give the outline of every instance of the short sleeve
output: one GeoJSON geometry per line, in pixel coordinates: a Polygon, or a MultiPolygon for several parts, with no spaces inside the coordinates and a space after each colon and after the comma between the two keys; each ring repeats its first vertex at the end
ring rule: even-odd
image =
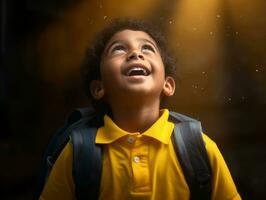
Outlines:
{"type": "Polygon", "coordinates": [[[209,137],[204,134],[203,133],[203,138],[205,142],[207,151],[212,169],[213,178],[212,181],[212,200],[241,200],[241,199],[240,195],[239,195],[229,170],[223,157],[216,144],[209,137]]]}
{"type": "Polygon", "coordinates": [[[74,200],[75,196],[74,191],[75,191],[74,186],[72,175],[72,160],[73,158],[72,147],[71,143],[67,143],[67,144],[62,151],[55,163],[52,169],[44,188],[40,197],[40,200],[57,200],[61,199],[68,200],[74,200]]]}

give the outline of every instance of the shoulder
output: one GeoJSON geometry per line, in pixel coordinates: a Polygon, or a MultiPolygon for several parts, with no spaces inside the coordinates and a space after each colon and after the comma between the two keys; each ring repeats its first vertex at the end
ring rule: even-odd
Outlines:
{"type": "Polygon", "coordinates": [[[215,168],[216,165],[222,161],[223,164],[224,160],[223,157],[216,143],[210,138],[205,134],[203,132],[203,140],[205,144],[206,149],[208,154],[209,160],[210,158],[210,163],[212,166],[212,168],[215,168]]]}
{"type": "Polygon", "coordinates": [[[72,145],[70,141],[65,145],[65,146],[61,152],[53,166],[53,167],[49,176],[49,178],[54,179],[58,179],[58,177],[64,176],[69,173],[71,174],[72,170],[72,166],[73,154],[72,145]]]}
{"type": "Polygon", "coordinates": [[[208,136],[204,133],[202,134],[203,140],[205,143],[205,145],[208,152],[208,150],[210,151],[214,151],[218,149],[217,144],[208,136]]]}
{"type": "Polygon", "coordinates": [[[55,163],[51,172],[52,175],[52,172],[54,176],[56,176],[62,172],[65,171],[63,172],[69,171],[67,172],[72,171],[72,166],[73,154],[73,150],[71,141],[69,141],[65,146],[61,152],[55,163]]]}
{"type": "Polygon", "coordinates": [[[71,139],[66,145],[62,151],[60,155],[60,156],[64,158],[64,159],[69,158],[73,156],[73,149],[71,139]]]}
{"type": "Polygon", "coordinates": [[[212,199],[222,200],[226,199],[230,200],[234,199],[238,200],[241,199],[240,195],[239,195],[231,175],[229,170],[223,157],[219,149],[214,141],[207,136],[207,135],[203,134],[203,140],[204,140],[210,163],[212,170],[213,177],[212,186],[212,199]]]}
{"type": "Polygon", "coordinates": [[[71,200],[75,199],[74,194],[74,183],[72,177],[72,146],[71,142],[68,142],[60,154],[53,167],[42,192],[40,199],[54,200],[59,199],[71,200]]]}

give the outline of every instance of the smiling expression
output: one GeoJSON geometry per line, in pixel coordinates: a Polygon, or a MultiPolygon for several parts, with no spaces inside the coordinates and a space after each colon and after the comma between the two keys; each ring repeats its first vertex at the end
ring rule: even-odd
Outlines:
{"type": "Polygon", "coordinates": [[[160,53],[160,51],[155,41],[146,33],[141,31],[125,30],[115,33],[108,42],[102,55],[100,68],[101,74],[101,82],[105,97],[109,102],[115,99],[134,95],[159,98],[164,87],[165,81],[165,74],[164,65],[160,53]]]}

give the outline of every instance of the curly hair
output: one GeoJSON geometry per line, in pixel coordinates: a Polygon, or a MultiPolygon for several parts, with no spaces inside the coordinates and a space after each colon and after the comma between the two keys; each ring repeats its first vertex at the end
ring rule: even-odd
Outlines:
{"type": "Polygon", "coordinates": [[[126,29],[137,31],[142,31],[148,34],[156,43],[160,51],[165,70],[165,76],[171,76],[176,79],[176,60],[170,53],[167,47],[165,38],[161,32],[157,29],[155,25],[142,20],[130,18],[119,18],[113,20],[110,24],[97,34],[95,39],[92,45],[87,49],[85,59],[82,65],[81,70],[81,74],[85,93],[91,102],[93,107],[98,111],[102,111],[103,114],[108,113],[110,114],[110,110],[108,106],[103,100],[95,100],[92,96],[90,90],[90,83],[94,80],[101,80],[100,66],[102,55],[106,45],[113,35],[118,32],[122,31],[126,29]]]}

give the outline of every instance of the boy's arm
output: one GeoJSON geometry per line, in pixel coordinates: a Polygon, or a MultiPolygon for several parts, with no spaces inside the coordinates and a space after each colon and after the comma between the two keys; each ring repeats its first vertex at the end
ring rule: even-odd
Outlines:
{"type": "Polygon", "coordinates": [[[212,195],[211,199],[214,200],[241,200],[241,199],[240,195],[239,195],[229,170],[224,160],[222,155],[217,146],[210,138],[203,134],[203,138],[206,144],[206,147],[212,169],[212,177],[213,175],[212,184],[212,195]]]}
{"type": "Polygon", "coordinates": [[[40,200],[57,200],[61,199],[68,200],[74,200],[75,198],[75,190],[72,175],[72,163],[73,155],[72,146],[70,142],[64,147],[64,148],[55,163],[53,167],[40,197],[40,200]]]}

